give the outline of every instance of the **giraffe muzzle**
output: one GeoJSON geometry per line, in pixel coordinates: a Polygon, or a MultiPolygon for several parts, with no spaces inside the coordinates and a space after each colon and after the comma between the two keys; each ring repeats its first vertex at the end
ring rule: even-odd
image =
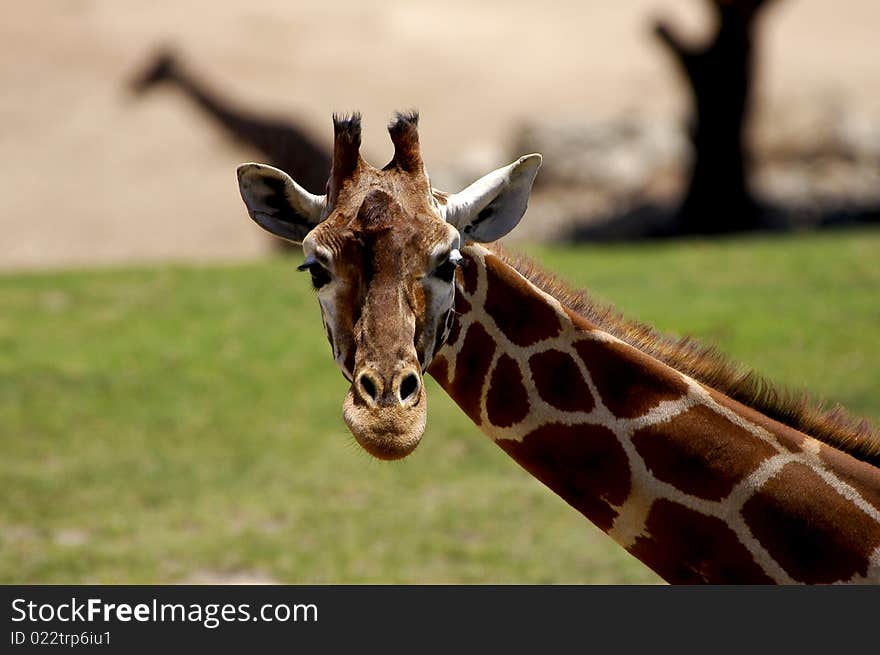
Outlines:
{"type": "Polygon", "coordinates": [[[366,367],[356,373],[342,407],[342,414],[346,424],[357,441],[368,453],[380,459],[399,459],[408,455],[418,446],[424,432],[427,418],[427,400],[421,374],[417,369],[407,367],[384,377],[375,368],[366,367]]]}
{"type": "Polygon", "coordinates": [[[417,370],[409,369],[397,373],[389,380],[385,380],[376,371],[367,369],[357,373],[354,390],[364,404],[370,407],[392,407],[398,405],[405,407],[417,404],[422,386],[422,380],[417,370]]]}
{"type": "Polygon", "coordinates": [[[426,424],[427,402],[422,377],[418,369],[407,367],[389,376],[383,376],[375,369],[367,367],[357,372],[343,405],[343,415],[347,425],[359,444],[373,456],[385,460],[400,459],[413,451],[419,443],[426,424]]]}

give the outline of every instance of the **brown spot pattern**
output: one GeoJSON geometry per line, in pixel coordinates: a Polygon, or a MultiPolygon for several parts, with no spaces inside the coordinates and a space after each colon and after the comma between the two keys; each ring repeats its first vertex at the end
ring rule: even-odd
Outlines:
{"type": "Polygon", "coordinates": [[[862,497],[876,509],[880,512],[880,479],[877,474],[877,468],[867,463],[861,461],[848,454],[824,444],[820,446],[819,457],[826,465],[833,470],[837,477],[854,488],[862,497]]]}
{"type": "Polygon", "coordinates": [[[448,362],[446,358],[442,356],[436,356],[427,369],[428,373],[445,389],[449,385],[448,376],[448,362]]]}
{"type": "Polygon", "coordinates": [[[509,427],[523,420],[529,414],[529,403],[527,394],[519,367],[514,359],[506,355],[501,355],[492,374],[490,387],[487,396],[487,419],[494,425],[500,427],[509,427]]]}
{"type": "Polygon", "coordinates": [[[556,336],[560,333],[561,324],[555,311],[522,277],[496,257],[491,255],[485,257],[488,286],[485,310],[493,319],[498,327],[512,343],[518,346],[528,346],[556,336]]]}
{"type": "Polygon", "coordinates": [[[612,432],[603,426],[549,424],[530,432],[520,441],[501,439],[496,442],[522,466],[603,530],[609,530],[617,514],[612,505],[621,505],[631,491],[630,470],[625,452],[612,432]]]}
{"type": "Polygon", "coordinates": [[[750,407],[739,402],[715,390],[703,385],[712,399],[721,406],[731,410],[739,416],[773,434],[779,443],[790,452],[801,452],[806,435],[786,425],[772,419],[750,407]]]}
{"type": "Polygon", "coordinates": [[[632,441],[642,459],[657,479],[672,484],[685,493],[711,500],[719,500],[727,496],[736,484],[758,468],[761,462],[778,453],[770,445],[705,406],[696,406],[668,421],[640,429],[634,433],[632,441]]]}
{"type": "Polygon", "coordinates": [[[645,354],[625,344],[592,340],[581,340],[574,345],[590,374],[602,401],[614,415],[620,418],[635,418],[643,415],[662,401],[675,400],[686,394],[687,387],[684,381],[669,368],[645,354]]]}
{"type": "Polygon", "coordinates": [[[478,263],[476,259],[466,253],[462,253],[464,260],[464,265],[459,270],[464,291],[471,296],[476,293],[478,285],[478,263]]]}
{"type": "Polygon", "coordinates": [[[453,398],[465,412],[477,425],[481,425],[480,410],[480,404],[483,384],[488,374],[495,350],[495,343],[480,323],[474,323],[467,329],[461,349],[457,355],[455,377],[451,387],[451,394],[453,398]]]}
{"type": "Polygon", "coordinates": [[[451,346],[455,345],[460,335],[461,327],[461,317],[471,311],[471,306],[469,302],[460,296],[462,294],[456,294],[454,301],[454,314],[453,323],[446,341],[446,345],[451,346]]]}
{"type": "Polygon", "coordinates": [[[866,575],[870,553],[880,544],[880,525],[872,521],[858,508],[839,494],[817,474],[806,465],[795,462],[786,466],[744,504],[742,515],[755,536],[779,564],[797,581],[812,584],[823,584],[849,579],[855,574],[866,575]]]}
{"type": "Polygon", "coordinates": [[[539,395],[546,402],[552,406],[564,411],[575,411],[590,412],[595,406],[595,401],[578,367],[570,355],[556,349],[534,354],[529,360],[529,368],[539,395]]]}
{"type": "Polygon", "coordinates": [[[660,499],[653,504],[646,522],[646,535],[639,537],[629,551],[667,581],[674,584],[772,584],[773,582],[753,560],[752,556],[730,528],[719,518],[708,516],[668,500],[660,499]]]}

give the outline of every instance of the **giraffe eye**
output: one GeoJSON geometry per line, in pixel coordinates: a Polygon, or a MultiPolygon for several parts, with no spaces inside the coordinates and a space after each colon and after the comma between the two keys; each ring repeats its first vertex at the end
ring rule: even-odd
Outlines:
{"type": "Polygon", "coordinates": [[[300,271],[308,271],[311,276],[312,285],[315,290],[319,290],[331,281],[330,273],[315,259],[310,257],[301,265],[296,269],[300,271]]]}
{"type": "Polygon", "coordinates": [[[463,259],[458,250],[453,249],[440,265],[434,270],[433,275],[438,278],[446,282],[451,283],[453,279],[456,268],[460,267],[463,263],[463,259]]]}

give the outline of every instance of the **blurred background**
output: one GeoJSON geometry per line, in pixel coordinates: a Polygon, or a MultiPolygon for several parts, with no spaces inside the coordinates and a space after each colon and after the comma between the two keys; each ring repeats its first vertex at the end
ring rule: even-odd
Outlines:
{"type": "Polygon", "coordinates": [[[246,217],[233,173],[238,162],[257,160],[279,164],[311,190],[321,192],[334,110],[364,113],[364,155],[379,166],[392,156],[385,125],[395,109],[420,109],[422,150],[435,186],[451,192],[528,151],[545,156],[528,214],[509,240],[563,277],[665,331],[702,337],[770,377],[875,420],[880,416],[880,294],[880,52],[876,40],[880,6],[875,0],[667,0],[523,2],[292,2],[36,0],[7,8],[0,29],[0,150],[3,154],[0,223],[0,583],[319,582],[655,583],[657,578],[509,460],[432,383],[427,437],[412,458],[387,466],[361,453],[340,419],[345,382],[332,363],[307,281],[293,274],[300,253],[282,249],[246,217]]]}

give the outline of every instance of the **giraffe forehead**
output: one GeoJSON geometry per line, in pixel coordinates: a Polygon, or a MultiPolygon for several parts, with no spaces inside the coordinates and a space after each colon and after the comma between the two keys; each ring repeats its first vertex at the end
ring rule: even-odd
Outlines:
{"type": "Polygon", "coordinates": [[[455,230],[442,218],[425,175],[404,174],[395,170],[382,170],[366,167],[342,188],[326,220],[316,227],[310,236],[311,241],[326,248],[334,257],[362,259],[375,250],[378,244],[385,252],[415,256],[420,254],[431,255],[430,251],[443,242],[450,240],[455,230]]]}
{"type": "Polygon", "coordinates": [[[440,219],[427,216],[411,216],[399,211],[390,210],[384,217],[373,216],[367,224],[357,218],[323,223],[316,228],[310,239],[310,248],[319,252],[325,252],[332,260],[338,273],[353,275],[365,275],[369,278],[384,270],[402,277],[408,273],[423,273],[425,268],[454,245],[457,234],[453,228],[440,219]]]}
{"type": "Polygon", "coordinates": [[[412,221],[397,225],[388,225],[380,229],[347,229],[334,239],[330,248],[337,270],[343,274],[362,277],[366,282],[380,275],[386,278],[404,278],[416,274],[422,274],[441,251],[448,250],[450,240],[446,231],[430,224],[423,224],[417,221],[412,221]]]}
{"type": "Polygon", "coordinates": [[[415,215],[430,213],[435,204],[431,187],[427,177],[423,172],[412,173],[400,171],[396,169],[383,170],[377,169],[363,162],[356,175],[344,183],[335,200],[333,207],[335,213],[338,209],[350,216],[356,216],[363,210],[365,205],[372,210],[381,210],[383,204],[388,208],[398,207],[404,214],[415,215]]]}

